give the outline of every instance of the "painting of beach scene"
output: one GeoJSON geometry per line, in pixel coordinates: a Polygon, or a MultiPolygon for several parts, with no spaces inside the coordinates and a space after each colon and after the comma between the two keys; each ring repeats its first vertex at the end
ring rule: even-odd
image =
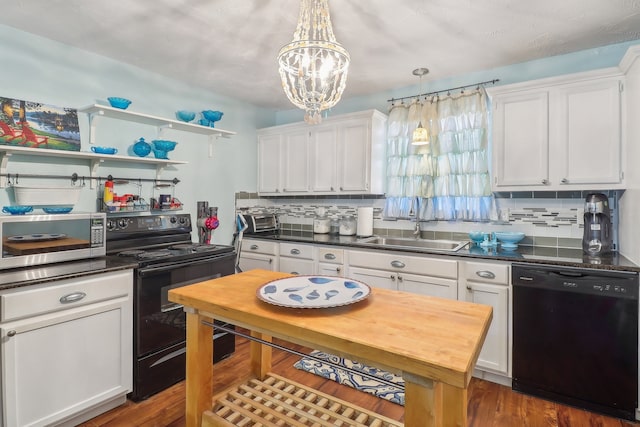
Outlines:
{"type": "Polygon", "coordinates": [[[40,149],[47,149],[73,151],[80,151],[80,135],[77,110],[72,108],[60,107],[29,101],[0,97],[0,145],[7,145],[40,149]]]}

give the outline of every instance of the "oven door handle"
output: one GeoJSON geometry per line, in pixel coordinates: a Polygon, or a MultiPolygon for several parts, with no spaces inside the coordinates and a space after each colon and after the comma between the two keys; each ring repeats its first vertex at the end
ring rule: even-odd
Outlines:
{"type": "MultiPolygon", "coordinates": [[[[198,260],[194,260],[182,262],[178,262],[164,263],[160,265],[151,266],[140,268],[138,271],[138,275],[141,277],[160,273],[178,268],[184,266],[193,266],[205,264],[218,261],[224,259],[226,256],[219,256],[198,260]]],[[[232,253],[229,257],[233,258],[235,257],[232,253]]]]}

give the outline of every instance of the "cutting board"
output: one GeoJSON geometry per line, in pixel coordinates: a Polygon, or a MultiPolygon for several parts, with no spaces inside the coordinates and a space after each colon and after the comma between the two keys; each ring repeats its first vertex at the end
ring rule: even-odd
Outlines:
{"type": "Polygon", "coordinates": [[[88,248],[91,241],[69,237],[66,237],[61,239],[43,241],[21,242],[16,242],[8,241],[8,238],[3,239],[3,246],[5,251],[13,255],[25,255],[36,254],[46,252],[54,252],[75,249],[88,248]]]}

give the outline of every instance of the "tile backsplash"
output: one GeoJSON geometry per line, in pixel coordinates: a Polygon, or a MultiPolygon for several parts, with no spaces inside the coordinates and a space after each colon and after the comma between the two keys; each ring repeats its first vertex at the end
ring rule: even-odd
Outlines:
{"type": "MultiPolygon", "coordinates": [[[[580,248],[583,232],[584,200],[588,192],[574,191],[570,192],[537,192],[495,193],[495,204],[493,218],[491,222],[439,221],[421,221],[422,238],[468,239],[467,232],[474,230],[489,232],[496,231],[523,231],[526,236],[521,244],[565,248],[580,248]]],[[[358,207],[368,206],[373,207],[374,217],[374,234],[383,236],[412,237],[415,229],[415,222],[410,220],[384,219],[382,215],[385,201],[384,196],[344,197],[260,197],[257,193],[239,192],[236,196],[236,212],[257,213],[265,212],[278,214],[281,228],[290,232],[311,232],[313,228],[313,219],[319,208],[323,208],[327,216],[334,217],[349,214],[356,216],[358,207]]],[[[609,198],[614,232],[614,244],[617,244],[617,208],[621,191],[605,191],[609,198]]]]}

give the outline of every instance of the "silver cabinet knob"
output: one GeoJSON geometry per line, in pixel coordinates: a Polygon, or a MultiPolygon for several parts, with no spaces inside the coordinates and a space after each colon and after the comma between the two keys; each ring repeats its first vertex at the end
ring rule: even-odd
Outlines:
{"type": "Polygon", "coordinates": [[[15,330],[11,330],[7,332],[7,336],[10,337],[14,337],[16,335],[16,331],[15,330]]]}

